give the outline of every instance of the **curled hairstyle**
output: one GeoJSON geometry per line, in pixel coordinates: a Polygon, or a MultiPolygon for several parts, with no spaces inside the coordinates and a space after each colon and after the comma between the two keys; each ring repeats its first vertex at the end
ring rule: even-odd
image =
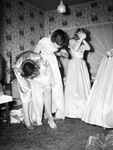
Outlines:
{"type": "Polygon", "coordinates": [[[72,38],[72,39],[79,40],[79,38],[77,34],[74,34],[72,38]]]}
{"type": "Polygon", "coordinates": [[[87,34],[89,32],[85,29],[83,28],[78,28],[76,31],[76,35],[79,31],[80,32],[87,34]]]}
{"type": "Polygon", "coordinates": [[[61,47],[63,47],[67,45],[68,43],[68,36],[63,30],[59,29],[55,31],[54,31],[51,37],[51,41],[54,43],[55,43],[61,47]]]}
{"type": "Polygon", "coordinates": [[[78,28],[75,33],[72,39],[79,40],[79,36],[77,34],[80,32],[87,34],[88,32],[86,29],[82,28],[78,28]]]}
{"type": "Polygon", "coordinates": [[[27,78],[32,78],[36,77],[37,74],[38,76],[40,67],[36,65],[36,63],[32,60],[28,59],[24,61],[23,62],[21,66],[22,70],[21,76],[27,78]]]}

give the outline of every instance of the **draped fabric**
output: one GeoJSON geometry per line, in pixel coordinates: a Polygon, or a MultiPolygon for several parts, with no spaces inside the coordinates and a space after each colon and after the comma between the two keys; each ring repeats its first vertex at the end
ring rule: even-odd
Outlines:
{"type": "Polygon", "coordinates": [[[108,128],[113,128],[113,93],[113,57],[109,57],[105,56],[102,61],[95,80],[89,96],[88,99],[82,120],[88,123],[97,125],[108,128]]]}
{"type": "MultiPolygon", "coordinates": [[[[113,57],[107,57],[106,52],[113,48],[113,24],[109,24],[111,25],[103,25],[101,29],[100,27],[96,30],[95,31],[93,27],[92,30],[91,30],[94,36],[93,37],[92,43],[96,49],[96,51],[100,54],[104,55],[103,59],[102,60],[98,71],[92,88],[89,96],[88,99],[82,120],[88,123],[98,125],[107,128],[113,128],[113,119],[112,121],[113,115],[113,57]]],[[[89,29],[90,31],[90,28],[89,29]]]]}
{"type": "Polygon", "coordinates": [[[113,24],[102,24],[104,25],[99,25],[90,27],[86,27],[87,30],[90,31],[91,35],[91,42],[90,42],[91,44],[94,48],[95,52],[102,56],[104,56],[106,52],[106,51],[110,50],[113,46],[113,24]]]}

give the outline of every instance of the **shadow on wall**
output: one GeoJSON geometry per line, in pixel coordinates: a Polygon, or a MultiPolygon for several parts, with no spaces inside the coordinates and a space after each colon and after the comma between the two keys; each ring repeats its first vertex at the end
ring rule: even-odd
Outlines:
{"type": "MultiPolygon", "coordinates": [[[[89,51],[85,51],[84,55],[84,59],[86,62],[89,74],[90,78],[91,81],[91,76],[92,76],[90,71],[91,67],[87,60],[87,59],[89,52],[89,51]]],[[[90,49],[90,53],[94,53],[94,51],[95,51],[93,47],[90,43],[88,40],[88,44],[89,43],[91,49],[90,49]]]]}
{"type": "Polygon", "coordinates": [[[0,82],[3,84],[5,82],[6,78],[6,62],[4,58],[1,53],[2,53],[2,43],[1,38],[2,40],[4,30],[3,17],[4,13],[5,13],[3,5],[3,0],[1,0],[0,3],[0,38],[1,36],[0,41],[0,82]]]}
{"type": "MultiPolygon", "coordinates": [[[[1,41],[2,42],[1,40],[3,36],[4,28],[4,22],[3,18],[5,11],[3,5],[4,7],[3,2],[3,0],[0,0],[0,46],[2,45],[1,41]]],[[[0,51],[2,51],[1,47],[0,47],[0,51]]]]}
{"type": "Polygon", "coordinates": [[[0,81],[3,85],[6,79],[6,62],[2,55],[0,53],[0,81]]]}
{"type": "Polygon", "coordinates": [[[90,51],[85,51],[84,55],[84,59],[86,62],[89,74],[90,78],[91,81],[91,76],[92,76],[90,71],[91,67],[87,60],[87,59],[89,52],[92,53],[95,51],[93,47],[90,43],[91,39],[91,34],[87,29],[87,36],[86,40],[90,46],[90,51]]]}

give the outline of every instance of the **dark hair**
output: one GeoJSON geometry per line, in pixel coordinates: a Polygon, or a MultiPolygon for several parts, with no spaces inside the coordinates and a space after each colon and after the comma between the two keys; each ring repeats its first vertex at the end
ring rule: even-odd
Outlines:
{"type": "Polygon", "coordinates": [[[89,41],[91,40],[90,33],[89,31],[83,28],[78,28],[76,31],[75,35],[77,35],[79,31],[80,32],[85,33],[87,35],[86,40],[89,41]]]}
{"type": "Polygon", "coordinates": [[[83,28],[78,28],[72,38],[72,39],[79,40],[79,36],[77,34],[80,32],[87,34],[89,32],[85,29],[83,28]]]}
{"type": "Polygon", "coordinates": [[[88,31],[86,29],[82,28],[78,28],[76,31],[76,35],[78,32],[83,32],[83,33],[87,34],[88,31]]]}
{"type": "MultiPolygon", "coordinates": [[[[28,59],[24,61],[21,66],[22,70],[21,76],[24,77],[29,78],[33,76],[33,75],[36,71],[37,70],[38,73],[39,67],[38,70],[37,69],[37,68],[34,61],[29,59],[28,59]]],[[[35,73],[35,75],[36,75],[36,74],[35,73]]]]}
{"type": "Polygon", "coordinates": [[[76,34],[75,33],[71,39],[79,40],[79,36],[76,34]]]}
{"type": "Polygon", "coordinates": [[[52,42],[57,44],[58,45],[62,47],[66,46],[68,43],[68,36],[63,30],[59,29],[56,29],[58,30],[54,31],[51,37],[51,40],[52,42]]]}

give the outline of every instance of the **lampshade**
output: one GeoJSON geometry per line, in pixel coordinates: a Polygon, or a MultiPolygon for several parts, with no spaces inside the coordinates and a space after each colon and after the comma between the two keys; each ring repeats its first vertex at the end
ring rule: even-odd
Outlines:
{"type": "Polygon", "coordinates": [[[62,0],[61,0],[60,4],[57,9],[57,10],[59,13],[63,13],[66,12],[66,8],[63,3],[62,0]]]}

